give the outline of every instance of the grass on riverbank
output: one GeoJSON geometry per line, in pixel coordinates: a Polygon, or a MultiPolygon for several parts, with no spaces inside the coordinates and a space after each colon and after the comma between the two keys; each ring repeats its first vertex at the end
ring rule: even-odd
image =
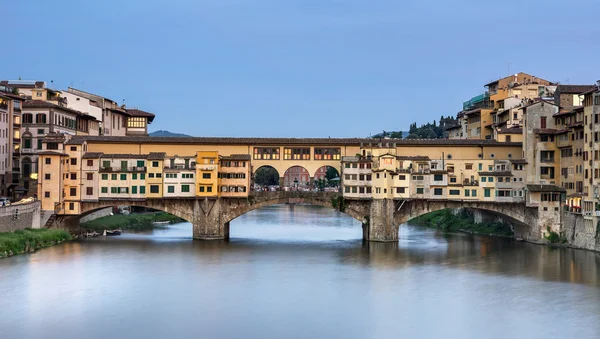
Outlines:
{"type": "Polygon", "coordinates": [[[12,232],[0,232],[0,258],[2,258],[18,254],[22,254],[28,252],[33,252],[38,249],[55,245],[72,239],[71,235],[67,232],[62,230],[38,229],[26,229],[12,232]]]}
{"type": "Polygon", "coordinates": [[[450,209],[442,210],[433,212],[420,216],[409,221],[409,224],[436,228],[449,232],[457,232],[461,231],[480,234],[510,237],[515,236],[509,224],[497,222],[493,222],[475,223],[472,215],[465,211],[455,214],[454,215],[450,209]]]}
{"type": "Polygon", "coordinates": [[[167,221],[171,224],[182,222],[185,222],[185,220],[170,214],[162,212],[155,213],[140,214],[116,215],[108,216],[89,221],[81,224],[82,228],[100,232],[104,230],[111,230],[118,229],[138,231],[155,229],[160,228],[165,228],[165,226],[155,225],[152,222],[162,222],[167,221]]]}

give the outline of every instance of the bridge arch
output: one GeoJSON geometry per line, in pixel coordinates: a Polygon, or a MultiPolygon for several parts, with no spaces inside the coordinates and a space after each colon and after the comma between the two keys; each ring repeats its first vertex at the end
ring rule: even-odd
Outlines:
{"type": "Polygon", "coordinates": [[[285,172],[283,176],[283,183],[279,183],[283,187],[299,189],[302,188],[310,188],[311,180],[311,173],[304,167],[299,165],[295,165],[288,168],[285,172]]]}
{"type": "Polygon", "coordinates": [[[274,167],[269,165],[262,165],[255,170],[253,174],[253,179],[252,183],[257,185],[261,187],[272,186],[280,186],[281,182],[281,175],[278,170],[274,167]]]}
{"type": "Polygon", "coordinates": [[[149,199],[142,201],[112,200],[92,202],[82,202],[81,207],[81,212],[79,215],[65,216],[66,217],[71,217],[73,222],[79,223],[81,218],[98,211],[107,208],[111,208],[115,206],[142,207],[157,210],[171,214],[187,221],[191,223],[193,220],[193,199],[178,200],[172,199],[149,199]]]}

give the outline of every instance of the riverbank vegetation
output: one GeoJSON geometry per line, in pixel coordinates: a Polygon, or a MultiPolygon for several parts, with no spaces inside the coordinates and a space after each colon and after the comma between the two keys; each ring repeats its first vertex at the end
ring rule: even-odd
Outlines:
{"type": "Polygon", "coordinates": [[[0,232],[0,258],[2,258],[18,254],[33,252],[38,249],[59,244],[72,239],[71,235],[67,232],[62,230],[40,229],[26,229],[12,232],[0,232]]]}
{"type": "Polygon", "coordinates": [[[152,212],[154,213],[132,214],[127,215],[121,214],[103,217],[83,223],[80,226],[85,229],[98,232],[101,232],[105,230],[111,230],[118,229],[136,231],[141,231],[167,227],[163,225],[157,225],[153,222],[167,222],[170,224],[185,222],[185,220],[173,215],[163,212],[152,212]]]}
{"type": "Polygon", "coordinates": [[[508,237],[513,237],[514,233],[509,224],[498,222],[492,222],[476,223],[472,214],[465,210],[455,214],[449,209],[437,211],[420,216],[409,221],[408,224],[435,228],[449,232],[465,232],[486,235],[490,235],[508,237]]]}

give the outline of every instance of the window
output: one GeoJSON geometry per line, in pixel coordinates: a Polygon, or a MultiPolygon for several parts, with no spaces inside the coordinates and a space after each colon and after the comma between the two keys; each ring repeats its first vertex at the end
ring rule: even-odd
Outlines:
{"type": "Polygon", "coordinates": [[[487,188],[484,188],[484,197],[490,197],[491,195],[491,189],[487,188]]]}
{"type": "Polygon", "coordinates": [[[123,170],[127,170],[128,164],[128,162],[126,161],[121,161],[121,169],[123,170]]]}
{"type": "Polygon", "coordinates": [[[25,124],[29,124],[33,123],[33,115],[30,113],[24,113],[22,116],[22,123],[25,124]]]}
{"type": "Polygon", "coordinates": [[[211,177],[211,173],[202,173],[202,178],[205,179],[210,179],[211,177]]]}
{"type": "Polygon", "coordinates": [[[70,151],[77,151],[77,147],[75,146],[71,146],[70,149],[70,151]]]}
{"type": "Polygon", "coordinates": [[[487,178],[488,177],[481,177],[480,180],[481,178],[481,182],[486,182],[487,178]]]}
{"type": "Polygon", "coordinates": [[[469,197],[470,195],[470,193],[469,195],[470,191],[469,189],[465,189],[464,192],[465,197],[469,197]]]}
{"type": "Polygon", "coordinates": [[[111,174],[111,180],[117,180],[117,174],[111,174]]]}
{"type": "Polygon", "coordinates": [[[145,167],[145,162],[142,160],[138,160],[136,164],[136,167],[145,167]]]}
{"type": "Polygon", "coordinates": [[[157,185],[150,185],[150,193],[159,193],[159,186],[157,185]]]}
{"type": "Polygon", "coordinates": [[[108,168],[112,167],[110,165],[110,161],[103,161],[102,163],[102,167],[104,168],[108,168]]]}
{"type": "Polygon", "coordinates": [[[468,170],[472,170],[473,164],[465,164],[465,169],[468,170]]]}
{"type": "Polygon", "coordinates": [[[145,180],[145,175],[147,174],[143,173],[140,173],[140,180],[145,180]]]}
{"type": "Polygon", "coordinates": [[[450,177],[450,183],[456,183],[457,182],[457,178],[455,177],[450,177]]]}
{"type": "Polygon", "coordinates": [[[512,136],[508,135],[506,136],[505,137],[505,141],[507,142],[511,142],[511,137],[512,136]]]}
{"type": "Polygon", "coordinates": [[[449,195],[453,195],[455,196],[460,195],[460,190],[449,190],[449,195]]]}
{"type": "Polygon", "coordinates": [[[194,177],[193,173],[182,173],[182,178],[186,179],[190,179],[194,178],[194,177]]]}
{"type": "Polygon", "coordinates": [[[148,177],[150,178],[154,178],[154,173],[148,173],[148,177]]]}
{"type": "Polygon", "coordinates": [[[488,180],[488,182],[494,182],[494,178],[493,177],[489,177],[488,180]]]}
{"type": "Polygon", "coordinates": [[[125,120],[124,118],[123,123],[125,126],[125,122],[127,123],[127,127],[130,128],[145,128],[146,126],[146,118],[142,117],[128,117],[126,121],[125,120]]]}
{"type": "Polygon", "coordinates": [[[23,148],[31,148],[31,139],[29,138],[25,138],[23,141],[23,148]]]}
{"type": "Polygon", "coordinates": [[[399,175],[399,180],[405,180],[406,178],[406,176],[404,175],[399,175]]]}
{"type": "Polygon", "coordinates": [[[49,173],[45,174],[44,179],[46,180],[50,180],[51,178],[51,174],[47,174],[49,173]]]}
{"type": "Polygon", "coordinates": [[[540,128],[545,129],[546,127],[547,118],[545,117],[540,117],[540,128]]]}
{"type": "Polygon", "coordinates": [[[70,210],[74,210],[74,203],[69,203],[69,208],[70,210]]]}
{"type": "Polygon", "coordinates": [[[284,160],[310,160],[310,148],[284,148],[284,160]]]}
{"type": "Polygon", "coordinates": [[[443,175],[439,174],[435,174],[434,177],[434,181],[443,181],[443,175]]]}
{"type": "Polygon", "coordinates": [[[104,194],[108,193],[108,187],[101,187],[101,193],[105,193],[104,194]]]}
{"type": "Polygon", "coordinates": [[[102,180],[108,180],[108,174],[102,174],[101,177],[102,180]]]}
{"type": "Polygon", "coordinates": [[[69,195],[71,196],[75,196],[77,195],[77,191],[76,187],[70,187],[69,195]]]}
{"type": "Polygon", "coordinates": [[[88,167],[92,167],[93,165],[93,160],[87,160],[87,165],[88,167]]]}
{"type": "Polygon", "coordinates": [[[181,191],[185,193],[191,192],[190,191],[190,186],[188,185],[182,185],[181,187],[181,191]]]}
{"type": "Polygon", "coordinates": [[[93,187],[86,187],[86,195],[93,195],[93,187]]]}
{"type": "Polygon", "coordinates": [[[443,189],[441,188],[434,188],[434,195],[438,196],[443,195],[443,189]]]}
{"type": "Polygon", "coordinates": [[[279,148],[269,148],[257,147],[259,148],[254,148],[253,153],[254,151],[253,158],[253,159],[258,160],[278,160],[280,159],[279,148]]]}
{"type": "Polygon", "coordinates": [[[86,173],[86,179],[89,180],[93,180],[93,173],[86,173]]]}
{"type": "Polygon", "coordinates": [[[314,159],[317,160],[340,160],[341,154],[340,148],[315,148],[314,151],[314,159]]]}
{"type": "Polygon", "coordinates": [[[145,194],[145,186],[139,186],[139,193],[141,194],[145,194]]]}
{"type": "Polygon", "coordinates": [[[472,189],[471,191],[471,195],[472,197],[476,197],[477,195],[477,191],[476,189],[472,189]]]}
{"type": "Polygon", "coordinates": [[[405,192],[405,187],[397,187],[396,189],[396,193],[399,194],[404,194],[405,192]]]}
{"type": "Polygon", "coordinates": [[[199,186],[199,192],[205,192],[205,187],[203,186],[199,186]]]}
{"type": "Polygon", "coordinates": [[[137,173],[132,173],[132,180],[137,180],[137,173]]]}
{"type": "Polygon", "coordinates": [[[77,178],[77,173],[71,173],[70,176],[71,180],[76,180],[77,178]]]}
{"type": "Polygon", "coordinates": [[[131,193],[133,194],[137,194],[137,186],[132,186],[131,189],[131,193]]]}
{"type": "Polygon", "coordinates": [[[424,188],[420,187],[418,188],[416,188],[416,194],[424,194],[424,188]]]}
{"type": "Polygon", "coordinates": [[[70,164],[74,166],[77,165],[77,158],[71,158],[70,160],[70,164]]]}
{"type": "Polygon", "coordinates": [[[42,143],[43,139],[42,138],[38,138],[40,139],[37,139],[37,149],[41,150],[43,147],[42,143]]]}
{"type": "Polygon", "coordinates": [[[120,180],[123,180],[121,181],[127,180],[127,174],[120,174],[120,180]]]}
{"type": "Polygon", "coordinates": [[[167,192],[170,193],[174,193],[175,191],[175,186],[169,185],[171,186],[167,186],[167,192]]]}
{"type": "Polygon", "coordinates": [[[46,114],[41,113],[37,113],[39,114],[36,114],[36,123],[39,124],[45,124],[46,122],[46,114]]]}
{"type": "Polygon", "coordinates": [[[153,161],[152,163],[152,167],[159,167],[159,162],[157,161],[153,161]]]}
{"type": "Polygon", "coordinates": [[[45,158],[45,163],[46,165],[50,165],[51,163],[51,158],[45,158]]]}
{"type": "Polygon", "coordinates": [[[207,192],[212,192],[212,186],[207,186],[206,189],[207,192]]]}
{"type": "Polygon", "coordinates": [[[50,198],[50,193],[51,192],[47,191],[45,192],[44,193],[44,197],[46,198],[50,198]]]}
{"type": "Polygon", "coordinates": [[[45,130],[43,129],[38,129],[37,132],[38,135],[43,135],[45,134],[45,130]]]}

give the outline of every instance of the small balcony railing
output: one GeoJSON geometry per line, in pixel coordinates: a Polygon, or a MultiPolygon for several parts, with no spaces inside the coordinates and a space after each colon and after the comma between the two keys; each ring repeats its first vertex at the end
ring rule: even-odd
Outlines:
{"type": "Polygon", "coordinates": [[[8,104],[4,103],[0,103],[0,109],[7,110],[8,108],[8,104]]]}
{"type": "Polygon", "coordinates": [[[553,157],[551,158],[540,158],[540,161],[544,163],[550,163],[554,162],[554,158],[553,157]]]}

